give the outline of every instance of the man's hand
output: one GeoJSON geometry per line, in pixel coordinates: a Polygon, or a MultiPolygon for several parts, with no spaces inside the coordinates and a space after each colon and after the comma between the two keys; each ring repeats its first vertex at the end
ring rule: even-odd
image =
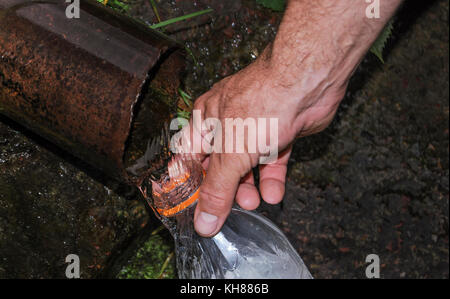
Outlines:
{"type": "MultiPolygon", "coordinates": [[[[201,110],[203,120],[212,117],[220,120],[224,129],[225,118],[278,118],[278,144],[279,156],[275,163],[260,166],[260,193],[264,201],[273,204],[278,203],[282,200],[285,190],[285,179],[292,141],[299,135],[304,136],[319,132],[329,125],[345,92],[349,79],[362,58],[402,0],[381,1],[381,19],[367,19],[365,15],[366,1],[329,1],[325,0],[311,1],[291,0],[288,6],[275,41],[269,45],[256,61],[236,74],[226,78],[214,85],[212,89],[196,100],[194,109],[201,110]]],[[[200,198],[195,213],[195,228],[201,236],[213,236],[220,230],[228,215],[235,200],[244,209],[254,209],[260,204],[260,197],[251,170],[258,165],[259,158],[262,153],[214,153],[203,156],[203,165],[208,171],[200,190],[200,198]]]]}

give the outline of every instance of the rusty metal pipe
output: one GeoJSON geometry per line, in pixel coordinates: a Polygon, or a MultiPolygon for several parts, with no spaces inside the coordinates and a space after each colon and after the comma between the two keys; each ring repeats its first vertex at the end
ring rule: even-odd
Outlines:
{"type": "MultiPolygon", "coordinates": [[[[134,108],[140,98],[145,81],[152,80],[152,86],[158,86],[169,94],[175,93],[178,87],[180,73],[184,65],[183,47],[165,36],[92,1],[81,1],[80,19],[70,19],[64,14],[68,4],[63,1],[0,0],[0,112],[54,143],[65,150],[118,179],[128,181],[123,160],[127,141],[130,134],[134,108]]],[[[165,121],[170,118],[170,109],[161,108],[165,103],[153,103],[158,111],[155,115],[154,127],[149,134],[157,134],[165,121]]]]}

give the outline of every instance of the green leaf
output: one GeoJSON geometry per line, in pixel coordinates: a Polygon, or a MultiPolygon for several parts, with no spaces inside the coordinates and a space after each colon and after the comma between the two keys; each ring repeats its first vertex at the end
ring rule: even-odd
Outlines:
{"type": "Polygon", "coordinates": [[[191,104],[192,97],[185,92],[180,88],[179,87],[178,91],[183,100],[186,105],[186,106],[190,108],[192,106],[192,102],[191,104]]]}
{"type": "Polygon", "coordinates": [[[161,18],[160,18],[156,4],[154,1],[155,0],[150,0],[150,3],[157,18],[158,22],[161,22],[161,18]]]}
{"type": "Polygon", "coordinates": [[[263,7],[269,8],[275,11],[280,12],[284,11],[286,0],[256,0],[256,2],[260,5],[265,6],[263,7]]]}
{"type": "Polygon", "coordinates": [[[387,24],[380,35],[379,35],[377,39],[373,44],[370,50],[374,55],[378,57],[381,62],[384,63],[383,55],[383,51],[388,40],[391,37],[393,29],[393,19],[391,19],[387,24]]]}
{"type": "Polygon", "coordinates": [[[186,15],[174,18],[164,21],[158,23],[150,26],[150,28],[155,29],[162,27],[167,26],[171,24],[179,22],[187,19],[195,17],[212,12],[214,10],[212,9],[207,9],[200,11],[196,12],[186,15]]]}
{"type": "Polygon", "coordinates": [[[101,3],[119,11],[122,11],[127,12],[130,8],[130,6],[126,3],[124,1],[116,0],[107,0],[109,1],[101,0],[97,0],[97,2],[101,3]]]}
{"type": "Polygon", "coordinates": [[[190,112],[186,111],[179,110],[177,113],[177,117],[180,118],[189,119],[190,117],[190,112]]]}

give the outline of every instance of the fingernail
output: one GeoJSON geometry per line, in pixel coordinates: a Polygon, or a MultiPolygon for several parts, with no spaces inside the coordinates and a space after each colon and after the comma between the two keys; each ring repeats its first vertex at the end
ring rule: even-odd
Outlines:
{"type": "Polygon", "coordinates": [[[215,228],[216,229],[218,217],[214,215],[204,212],[200,212],[196,221],[196,228],[199,234],[208,235],[214,232],[215,228]]]}

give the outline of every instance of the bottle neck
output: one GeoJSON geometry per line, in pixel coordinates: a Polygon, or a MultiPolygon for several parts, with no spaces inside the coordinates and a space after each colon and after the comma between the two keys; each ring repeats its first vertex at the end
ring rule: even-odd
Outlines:
{"type": "Polygon", "coordinates": [[[175,239],[186,238],[190,238],[190,237],[194,231],[194,227],[193,222],[195,209],[198,201],[194,201],[193,203],[180,211],[174,215],[168,217],[166,216],[160,215],[160,220],[166,227],[170,232],[175,239]]]}
{"type": "Polygon", "coordinates": [[[167,173],[161,176],[160,180],[156,181],[152,181],[152,194],[153,202],[151,205],[154,209],[155,213],[175,237],[176,231],[186,225],[193,228],[193,218],[196,204],[199,198],[200,190],[200,186],[205,175],[205,173],[200,162],[195,160],[187,160],[180,157],[174,157],[169,163],[167,173]]]}
{"type": "Polygon", "coordinates": [[[183,200],[176,205],[172,207],[162,208],[158,208],[157,206],[157,211],[161,217],[172,217],[177,215],[178,214],[183,213],[192,206],[195,205],[198,200],[199,196],[200,188],[197,188],[194,192],[194,193],[188,196],[183,200]]]}

